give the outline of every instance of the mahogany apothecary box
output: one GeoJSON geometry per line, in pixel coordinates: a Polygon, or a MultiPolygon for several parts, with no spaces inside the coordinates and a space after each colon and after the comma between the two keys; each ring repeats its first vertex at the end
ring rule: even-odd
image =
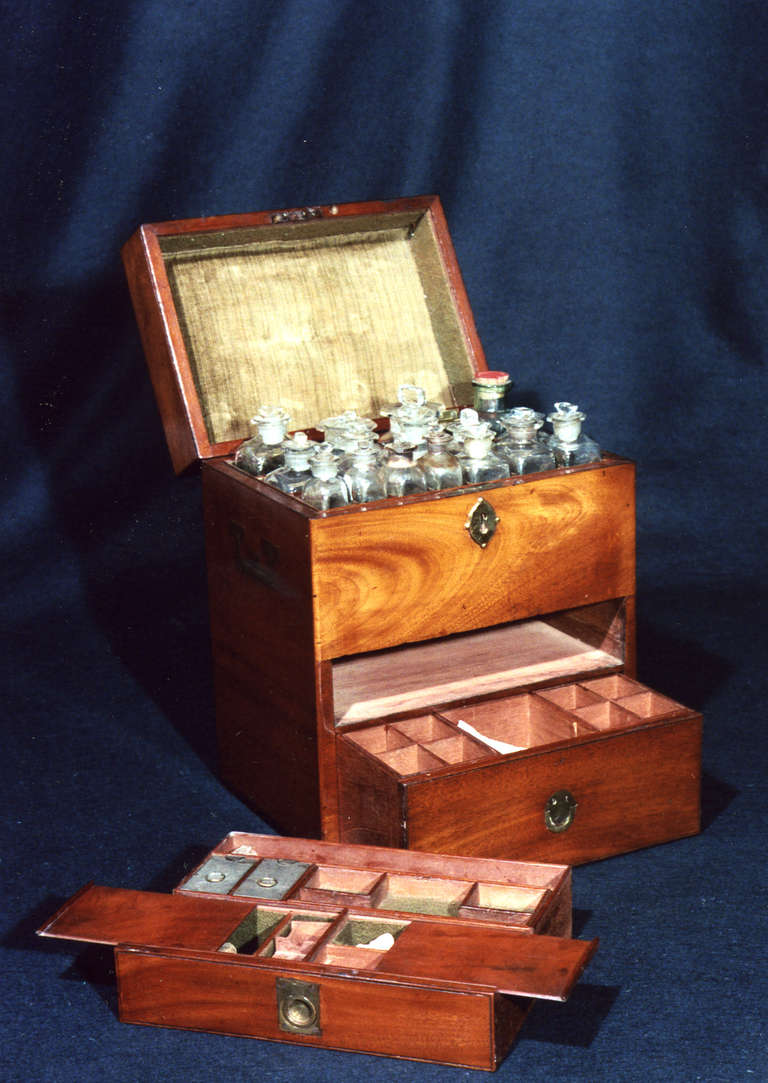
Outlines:
{"type": "Polygon", "coordinates": [[[633,463],[607,453],[595,464],[321,512],[238,469],[231,461],[259,404],[279,403],[291,413],[291,429],[306,429],[348,407],[375,418],[403,383],[416,384],[446,406],[471,402],[471,378],[487,368],[438,198],[423,197],[388,203],[370,203],[146,225],[127,243],[123,254],[143,342],[176,470],[202,462],[220,770],[225,781],[282,832],[342,841],[484,856],[579,863],[694,833],[699,827],[700,716],[635,682],[635,512],[633,463]],[[501,753],[461,731],[460,720],[501,745],[501,753]]]}
{"type": "Polygon", "coordinates": [[[462,858],[233,832],[170,895],[89,885],[65,904],[39,932],[42,936],[114,945],[120,1017],[123,1021],[255,1037],[491,1069],[504,1058],[534,999],[565,1000],[597,947],[597,941],[571,940],[571,870],[563,866],[462,858]]]}

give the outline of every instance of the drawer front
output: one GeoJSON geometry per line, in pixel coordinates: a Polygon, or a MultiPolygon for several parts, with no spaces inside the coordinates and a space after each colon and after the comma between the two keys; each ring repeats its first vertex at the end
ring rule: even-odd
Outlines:
{"type": "Polygon", "coordinates": [[[579,864],[693,834],[699,830],[700,799],[701,716],[692,714],[556,749],[472,765],[454,773],[401,779],[343,737],[339,741],[338,760],[339,772],[340,836],[343,841],[480,857],[579,864]]]}
{"type": "Polygon", "coordinates": [[[567,748],[512,758],[453,775],[404,783],[405,846],[412,849],[481,856],[579,864],[697,833],[700,821],[701,716],[691,714],[682,719],[650,725],[638,730],[612,735],[567,748]],[[548,804],[557,795],[549,814],[551,827],[544,821],[548,804]]]}
{"type": "Polygon", "coordinates": [[[404,1057],[488,1069],[493,1067],[493,994],[471,994],[375,981],[308,977],[318,1014],[304,1027],[298,1014],[299,1026],[291,1032],[278,1010],[279,981],[305,980],[303,973],[261,969],[224,960],[206,961],[197,959],[168,957],[141,950],[116,950],[121,1021],[263,1038],[299,1044],[404,1057]]]}
{"type": "Polygon", "coordinates": [[[316,650],[320,658],[333,658],[432,638],[633,594],[635,533],[634,468],[630,462],[615,462],[592,468],[544,477],[494,489],[311,521],[316,650]],[[485,549],[472,540],[465,524],[480,495],[492,505],[500,522],[485,549]]]}

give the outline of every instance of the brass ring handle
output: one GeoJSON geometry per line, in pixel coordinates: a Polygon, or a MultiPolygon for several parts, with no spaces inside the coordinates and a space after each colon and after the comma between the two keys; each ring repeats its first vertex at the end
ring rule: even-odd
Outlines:
{"type": "Polygon", "coordinates": [[[319,986],[315,983],[277,977],[276,982],[277,1006],[278,1022],[280,1029],[288,1033],[311,1034],[321,1034],[320,1015],[319,986]]]}
{"type": "Polygon", "coordinates": [[[284,1002],[281,1006],[282,1013],[286,1022],[296,1029],[307,1029],[313,1026],[317,1020],[317,1008],[307,996],[294,996],[284,1002]]]}
{"type": "Polygon", "coordinates": [[[569,828],[574,819],[577,803],[572,794],[567,790],[560,790],[551,795],[545,805],[544,816],[544,821],[547,828],[550,832],[557,833],[563,832],[569,828]]]}

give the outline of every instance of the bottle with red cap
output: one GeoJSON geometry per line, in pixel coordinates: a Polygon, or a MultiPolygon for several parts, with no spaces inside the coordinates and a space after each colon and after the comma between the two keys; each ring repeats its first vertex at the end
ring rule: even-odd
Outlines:
{"type": "Polygon", "coordinates": [[[498,371],[484,371],[475,375],[472,380],[474,407],[482,417],[486,419],[498,414],[505,409],[506,394],[511,385],[510,377],[506,372],[498,371]]]}

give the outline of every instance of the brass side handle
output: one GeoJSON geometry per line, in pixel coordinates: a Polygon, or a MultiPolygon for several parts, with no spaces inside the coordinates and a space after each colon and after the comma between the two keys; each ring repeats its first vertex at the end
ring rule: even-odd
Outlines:
{"type": "Polygon", "coordinates": [[[281,580],[276,569],[279,561],[279,549],[265,540],[261,544],[261,551],[257,553],[251,550],[246,539],[246,533],[243,527],[238,523],[231,521],[228,526],[234,545],[234,555],[237,566],[242,573],[274,590],[280,590],[282,586],[281,580]]]}

